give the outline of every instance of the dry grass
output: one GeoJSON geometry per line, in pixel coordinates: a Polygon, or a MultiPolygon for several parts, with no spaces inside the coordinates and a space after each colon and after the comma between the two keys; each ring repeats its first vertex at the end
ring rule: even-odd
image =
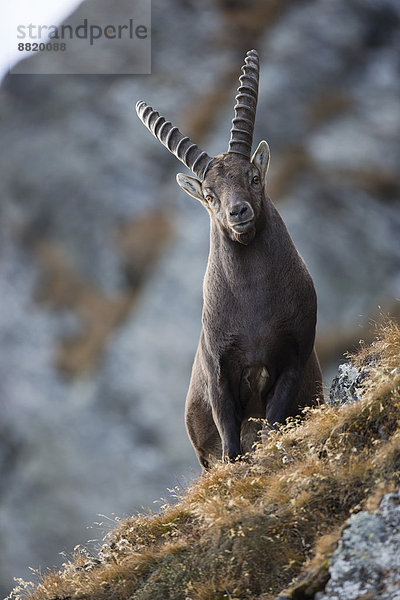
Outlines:
{"type": "Polygon", "coordinates": [[[116,529],[108,534],[102,547],[94,558],[81,550],[58,572],[45,575],[35,587],[14,591],[12,598],[26,597],[30,600],[104,599],[114,600],[190,600],[255,599],[272,600],[283,588],[292,585],[287,592],[293,598],[303,599],[326,580],[326,558],[332,550],[343,523],[353,512],[374,507],[383,492],[400,483],[400,328],[388,320],[378,332],[378,338],[371,346],[362,348],[354,360],[359,366],[372,359],[373,366],[365,381],[361,402],[341,407],[324,406],[309,411],[303,423],[290,422],[245,460],[232,464],[220,464],[186,490],[180,491],[177,504],[163,508],[160,514],[140,515],[120,522],[116,529]]]}

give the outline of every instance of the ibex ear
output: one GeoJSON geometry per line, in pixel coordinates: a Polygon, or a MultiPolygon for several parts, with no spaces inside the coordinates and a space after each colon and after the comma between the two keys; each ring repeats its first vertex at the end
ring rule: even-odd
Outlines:
{"type": "Polygon", "coordinates": [[[270,156],[270,149],[268,143],[265,141],[261,141],[258,146],[251,159],[251,161],[258,169],[261,175],[262,181],[264,181],[266,173],[268,169],[270,156]]]}
{"type": "Polygon", "coordinates": [[[186,175],[179,172],[176,177],[177,182],[180,187],[188,194],[193,197],[203,202],[203,197],[201,183],[199,180],[191,176],[186,175]]]}

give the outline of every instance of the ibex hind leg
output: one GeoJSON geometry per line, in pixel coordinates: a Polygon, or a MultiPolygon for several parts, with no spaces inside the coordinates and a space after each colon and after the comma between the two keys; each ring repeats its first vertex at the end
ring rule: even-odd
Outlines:
{"type": "Polygon", "coordinates": [[[208,469],[218,460],[222,459],[222,449],[221,440],[213,419],[211,409],[201,393],[191,384],[187,397],[186,402],[185,418],[188,434],[192,443],[203,471],[208,469]]]}
{"type": "Polygon", "coordinates": [[[300,386],[298,397],[298,405],[300,409],[309,406],[313,406],[324,401],[323,395],[322,376],[321,370],[315,350],[313,350],[304,368],[303,375],[300,386]]]}
{"type": "Polygon", "coordinates": [[[267,407],[266,416],[270,427],[264,427],[262,437],[264,441],[268,438],[268,432],[279,424],[283,424],[288,417],[301,416],[301,410],[308,406],[314,406],[319,402],[323,402],[322,381],[321,369],[314,349],[313,350],[300,376],[296,369],[289,369],[280,376],[267,402],[267,407]]]}
{"type": "Polygon", "coordinates": [[[243,456],[249,453],[254,449],[254,444],[260,440],[260,432],[262,428],[262,424],[260,420],[250,418],[250,419],[245,418],[242,422],[241,427],[241,452],[243,456]]]}

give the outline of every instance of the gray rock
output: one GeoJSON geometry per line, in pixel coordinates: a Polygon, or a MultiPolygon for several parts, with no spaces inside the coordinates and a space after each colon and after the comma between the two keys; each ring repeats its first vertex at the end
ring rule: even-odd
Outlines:
{"type": "Polygon", "coordinates": [[[378,509],[372,514],[365,512],[361,512],[348,519],[340,541],[329,562],[330,579],[324,591],[315,594],[315,600],[357,600],[361,598],[370,598],[374,600],[400,600],[400,593],[400,491],[385,495],[378,509]]]}
{"type": "Polygon", "coordinates": [[[366,358],[364,365],[358,368],[350,363],[345,363],[339,366],[337,376],[333,379],[327,401],[334,406],[351,403],[361,400],[362,395],[363,383],[371,372],[376,361],[372,356],[366,358]]]}

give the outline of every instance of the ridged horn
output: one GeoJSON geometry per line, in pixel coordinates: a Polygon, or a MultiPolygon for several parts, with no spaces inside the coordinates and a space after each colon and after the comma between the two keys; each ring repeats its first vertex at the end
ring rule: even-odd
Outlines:
{"type": "Polygon", "coordinates": [[[158,140],[172,153],[180,160],[202,181],[210,164],[213,159],[204,151],[191,141],[189,137],[185,136],[175,127],[155,110],[143,101],[138,101],[136,105],[136,113],[143,123],[158,140]]]}
{"type": "Polygon", "coordinates": [[[241,155],[250,160],[251,153],[258,95],[259,71],[259,58],[256,50],[249,50],[246,55],[245,62],[242,68],[242,74],[239,78],[240,84],[235,98],[236,102],[234,109],[234,117],[232,121],[231,135],[228,150],[229,153],[235,153],[241,155]]]}

